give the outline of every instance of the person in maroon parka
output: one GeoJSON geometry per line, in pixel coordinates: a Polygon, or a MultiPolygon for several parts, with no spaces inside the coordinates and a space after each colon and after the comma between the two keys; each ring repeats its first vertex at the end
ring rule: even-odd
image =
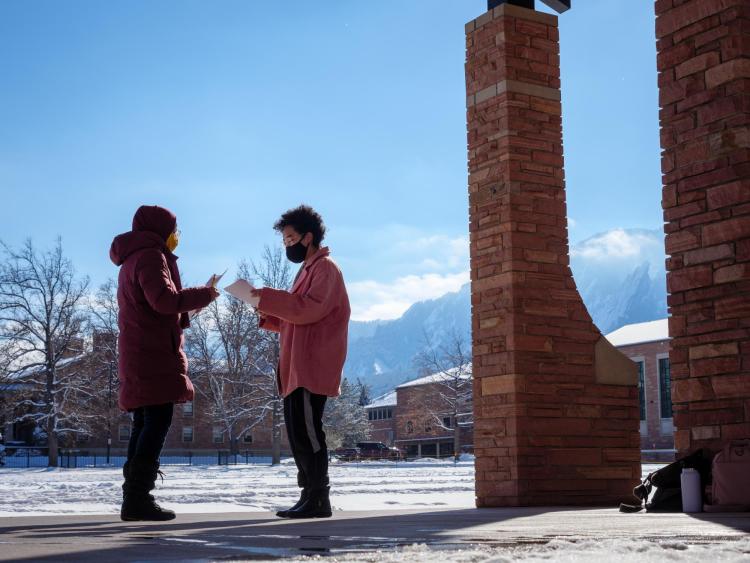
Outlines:
{"type": "Polygon", "coordinates": [[[183,349],[183,332],[190,324],[188,312],[203,308],[219,296],[218,291],[211,287],[182,288],[174,250],[179,238],[176,216],[167,209],[157,206],[141,206],[135,213],[131,231],[119,235],[111,242],[110,257],[113,263],[120,267],[118,282],[118,297],[120,408],[133,413],[133,419],[127,459],[123,469],[124,481],[121,520],[172,520],[175,512],[161,508],[150,494],[159,472],[159,457],[172,420],[174,404],[191,401],[195,393],[188,375],[187,359],[183,349]]]}

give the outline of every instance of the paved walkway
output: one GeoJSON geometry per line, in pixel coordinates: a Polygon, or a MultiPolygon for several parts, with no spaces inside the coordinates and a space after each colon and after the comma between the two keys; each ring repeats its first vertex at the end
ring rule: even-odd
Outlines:
{"type": "Polygon", "coordinates": [[[620,538],[637,542],[645,539],[679,541],[686,545],[745,542],[750,531],[750,514],[695,515],[673,514],[621,514],[612,509],[515,508],[509,509],[353,512],[338,512],[329,520],[283,521],[267,513],[187,514],[168,524],[121,523],[115,516],[23,517],[0,518],[0,561],[95,561],[99,562],[184,560],[205,561],[224,559],[241,560],[269,560],[310,555],[338,555],[339,561],[379,550],[392,551],[401,546],[417,543],[425,544],[434,550],[451,550],[480,545],[501,551],[525,546],[530,549],[564,537],[581,541],[620,538]]]}

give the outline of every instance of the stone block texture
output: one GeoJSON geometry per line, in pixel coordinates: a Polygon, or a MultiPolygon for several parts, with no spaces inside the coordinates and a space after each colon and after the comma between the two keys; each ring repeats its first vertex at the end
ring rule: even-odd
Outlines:
{"type": "Polygon", "coordinates": [[[596,347],[602,337],[585,308],[570,272],[563,162],[558,28],[557,17],[505,4],[466,24],[467,55],[466,67],[472,298],[476,480],[477,506],[510,506],[610,504],[629,499],[640,474],[639,412],[635,365],[612,356],[621,354],[607,345],[596,347]],[[624,373],[607,376],[607,384],[597,378],[598,355],[609,355],[600,366],[624,366],[624,373]]]}
{"type": "Polygon", "coordinates": [[[668,303],[671,316],[670,323],[675,439],[679,455],[703,446],[716,450],[731,439],[750,438],[750,3],[746,0],[659,0],[655,2],[663,181],[663,205],[666,235],[668,303]]]}

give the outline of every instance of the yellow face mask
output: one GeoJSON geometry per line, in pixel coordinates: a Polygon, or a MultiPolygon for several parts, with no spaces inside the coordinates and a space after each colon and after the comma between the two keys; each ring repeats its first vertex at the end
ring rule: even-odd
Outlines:
{"type": "Polygon", "coordinates": [[[179,243],[179,235],[180,237],[179,231],[174,231],[176,232],[171,233],[166,241],[166,245],[170,252],[174,252],[177,247],[179,243]]]}

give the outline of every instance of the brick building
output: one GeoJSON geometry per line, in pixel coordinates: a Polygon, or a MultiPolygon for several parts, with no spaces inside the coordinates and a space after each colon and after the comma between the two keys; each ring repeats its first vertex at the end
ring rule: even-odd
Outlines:
{"type": "Polygon", "coordinates": [[[639,404],[641,447],[643,459],[671,460],[674,454],[674,432],[671,391],[671,375],[669,353],[668,318],[655,321],[626,325],[606,335],[607,339],[638,366],[639,382],[639,404]]]}
{"type": "Polygon", "coordinates": [[[395,415],[397,403],[397,392],[393,391],[377,398],[365,407],[367,412],[371,430],[371,440],[381,442],[389,446],[395,446],[396,428],[396,420],[395,415]]]}
{"type": "Polygon", "coordinates": [[[433,374],[403,383],[393,391],[378,398],[365,407],[371,424],[371,438],[375,440],[398,447],[410,457],[444,457],[453,455],[454,445],[454,429],[458,423],[460,451],[469,452],[473,451],[473,421],[471,399],[470,373],[460,377],[469,381],[467,396],[457,420],[444,396],[445,392],[446,379],[444,374],[433,374]]]}

